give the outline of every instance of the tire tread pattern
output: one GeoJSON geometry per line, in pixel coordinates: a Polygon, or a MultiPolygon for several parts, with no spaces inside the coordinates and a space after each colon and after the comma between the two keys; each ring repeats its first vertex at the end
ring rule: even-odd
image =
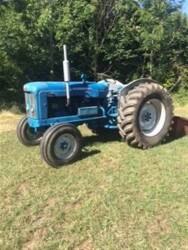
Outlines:
{"type": "Polygon", "coordinates": [[[171,126],[173,114],[173,107],[172,100],[167,90],[160,85],[156,83],[152,82],[153,83],[147,83],[147,82],[139,85],[131,90],[130,90],[126,96],[122,96],[120,97],[118,114],[117,122],[118,121],[119,134],[121,135],[122,139],[132,146],[145,149],[153,146],[145,141],[138,131],[138,127],[135,126],[137,117],[136,116],[136,110],[138,110],[137,104],[141,101],[139,100],[144,100],[145,98],[151,94],[159,93],[160,94],[166,99],[170,107],[169,109],[171,114],[167,114],[170,116],[171,121],[166,132],[166,136],[167,136],[171,126]]]}

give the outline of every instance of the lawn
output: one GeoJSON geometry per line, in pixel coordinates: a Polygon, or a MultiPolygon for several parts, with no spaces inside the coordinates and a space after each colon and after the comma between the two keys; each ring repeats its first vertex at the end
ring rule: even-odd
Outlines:
{"type": "MultiPolygon", "coordinates": [[[[15,132],[15,126],[19,117],[5,112],[0,115],[0,170],[1,174],[0,203],[0,250],[22,249],[27,250],[40,249],[66,249],[89,250],[94,249],[114,250],[129,249],[133,250],[148,249],[168,249],[181,250],[188,249],[188,137],[167,143],[146,151],[131,148],[117,138],[100,138],[94,135],[84,127],[80,128],[84,136],[85,147],[81,158],[75,163],[57,170],[49,167],[41,160],[38,147],[29,148],[25,147],[18,142],[15,132]]],[[[179,114],[184,114],[188,116],[188,106],[182,107],[178,106],[175,111],[179,114]]]]}

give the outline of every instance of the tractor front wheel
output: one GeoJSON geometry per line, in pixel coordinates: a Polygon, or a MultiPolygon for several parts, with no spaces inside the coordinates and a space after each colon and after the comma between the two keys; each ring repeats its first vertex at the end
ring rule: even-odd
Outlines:
{"type": "Polygon", "coordinates": [[[40,147],[41,151],[41,155],[45,162],[49,165],[56,168],[66,164],[68,164],[76,160],[81,150],[81,134],[77,128],[73,125],[69,124],[61,124],[50,127],[46,132],[45,131],[40,147]]]}
{"type": "Polygon", "coordinates": [[[35,129],[30,127],[27,120],[27,117],[23,117],[19,122],[17,126],[17,136],[19,140],[23,145],[28,146],[32,146],[39,145],[42,135],[41,131],[35,131],[35,129]]]}
{"type": "Polygon", "coordinates": [[[128,144],[132,146],[146,149],[156,145],[160,143],[167,135],[171,126],[173,115],[173,109],[172,100],[168,92],[163,87],[153,82],[151,83],[147,83],[141,84],[136,87],[132,90],[128,92],[127,96],[120,96],[119,105],[119,109],[118,124],[120,135],[125,139],[128,144]]]}

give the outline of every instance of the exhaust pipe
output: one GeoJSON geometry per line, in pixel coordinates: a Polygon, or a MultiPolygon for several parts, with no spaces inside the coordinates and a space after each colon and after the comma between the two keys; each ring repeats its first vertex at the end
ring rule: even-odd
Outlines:
{"type": "Polygon", "coordinates": [[[64,80],[65,82],[69,82],[70,80],[70,70],[69,63],[67,55],[67,46],[65,45],[63,45],[64,55],[63,67],[64,73],[64,80]]]}
{"type": "Polygon", "coordinates": [[[66,84],[66,94],[67,102],[67,106],[69,106],[70,102],[70,90],[69,86],[70,78],[70,68],[68,59],[67,54],[67,46],[65,45],[63,45],[64,55],[63,68],[64,76],[64,80],[66,84]]]}

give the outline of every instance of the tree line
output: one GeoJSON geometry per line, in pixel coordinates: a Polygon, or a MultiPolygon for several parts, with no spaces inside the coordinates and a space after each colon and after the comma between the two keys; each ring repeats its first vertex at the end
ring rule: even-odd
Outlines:
{"type": "Polygon", "coordinates": [[[16,93],[20,93],[24,82],[43,80],[63,80],[62,66],[63,52],[63,44],[67,44],[68,48],[69,59],[71,63],[71,78],[78,81],[81,73],[86,73],[89,79],[111,78],[116,78],[126,83],[134,79],[141,77],[151,77],[159,81],[166,87],[174,91],[181,89],[185,90],[188,89],[188,16],[181,11],[182,5],[184,1],[180,0],[91,0],[0,0],[0,87],[1,97],[10,92],[16,93]]]}

